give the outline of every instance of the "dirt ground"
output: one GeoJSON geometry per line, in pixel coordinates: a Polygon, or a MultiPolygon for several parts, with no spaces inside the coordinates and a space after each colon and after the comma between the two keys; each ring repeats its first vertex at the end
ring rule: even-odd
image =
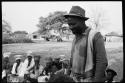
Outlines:
{"type": "MultiPolygon", "coordinates": [[[[17,44],[10,44],[2,45],[2,49],[3,53],[6,52],[12,52],[10,59],[12,63],[14,62],[14,58],[13,56],[17,54],[21,54],[24,55],[23,60],[24,60],[26,56],[25,57],[26,51],[30,50],[33,51],[33,55],[40,55],[41,57],[41,64],[45,65],[44,64],[44,58],[50,56],[54,57],[58,57],[58,55],[64,54],[68,57],[66,58],[70,58],[70,52],[72,43],[70,42],[57,42],[59,43],[55,42],[43,42],[39,43],[33,43],[17,44]]],[[[110,42],[112,43],[107,43],[105,44],[107,55],[108,60],[109,64],[109,67],[114,69],[117,72],[118,76],[116,76],[114,80],[116,81],[120,81],[121,79],[122,77],[123,79],[123,43],[121,42],[114,43],[110,42]]]]}

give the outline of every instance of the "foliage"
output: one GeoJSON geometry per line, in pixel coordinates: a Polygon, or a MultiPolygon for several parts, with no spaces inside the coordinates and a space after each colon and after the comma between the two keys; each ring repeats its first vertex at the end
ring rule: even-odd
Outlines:
{"type": "Polygon", "coordinates": [[[16,31],[12,34],[29,34],[25,31],[16,31]]]}
{"type": "Polygon", "coordinates": [[[7,33],[11,32],[11,28],[12,29],[10,25],[10,23],[3,19],[2,22],[2,32],[7,32],[7,33]]]}
{"type": "Polygon", "coordinates": [[[53,13],[50,13],[48,17],[44,18],[45,17],[40,17],[39,22],[39,24],[37,24],[37,27],[39,27],[39,33],[50,34],[49,31],[53,29],[58,31],[60,34],[61,32],[62,27],[61,27],[64,22],[65,24],[66,20],[63,16],[65,13],[66,15],[66,12],[58,11],[57,11],[53,13]]]}
{"type": "Polygon", "coordinates": [[[104,8],[98,7],[93,7],[92,9],[91,7],[91,12],[89,21],[93,23],[95,27],[94,28],[99,31],[101,31],[99,30],[106,27],[110,24],[109,19],[106,15],[107,15],[107,14],[106,10],[102,9],[104,8]]]}
{"type": "Polygon", "coordinates": [[[9,44],[14,43],[14,40],[11,38],[3,38],[2,40],[2,44],[9,44]]]}
{"type": "Polygon", "coordinates": [[[33,43],[33,41],[31,39],[27,38],[19,38],[15,37],[17,38],[11,37],[13,38],[4,38],[2,41],[3,44],[7,44],[16,43],[33,43]]]}

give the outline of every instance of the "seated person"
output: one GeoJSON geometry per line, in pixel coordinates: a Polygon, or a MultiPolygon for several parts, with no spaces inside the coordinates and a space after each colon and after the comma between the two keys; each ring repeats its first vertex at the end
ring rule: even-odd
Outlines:
{"type": "Polygon", "coordinates": [[[40,56],[34,56],[34,60],[35,64],[33,68],[33,71],[29,73],[29,77],[26,79],[29,80],[31,82],[38,82],[38,78],[42,72],[43,71],[43,67],[44,66],[40,65],[40,56]]]}
{"type": "Polygon", "coordinates": [[[7,78],[8,74],[10,74],[11,73],[12,65],[10,64],[9,57],[11,54],[11,52],[7,52],[3,54],[2,65],[2,82],[7,82],[7,78]]]}
{"type": "Polygon", "coordinates": [[[16,62],[13,64],[12,70],[10,75],[9,76],[9,81],[14,82],[22,82],[23,80],[23,75],[22,68],[23,68],[22,55],[15,55],[16,62]]]}
{"type": "Polygon", "coordinates": [[[32,69],[34,65],[35,65],[34,60],[32,53],[32,51],[28,51],[27,54],[26,60],[25,58],[23,65],[24,63],[23,68],[23,70],[22,70],[24,74],[29,74],[27,73],[32,72],[32,69]]]}
{"type": "Polygon", "coordinates": [[[118,75],[117,74],[113,69],[107,69],[106,72],[107,72],[106,77],[106,81],[105,82],[111,83],[116,81],[113,81],[113,78],[118,75]]]}
{"type": "Polygon", "coordinates": [[[60,58],[54,58],[53,65],[55,65],[59,71],[62,67],[62,61],[61,63],[60,58]]]}
{"type": "Polygon", "coordinates": [[[66,59],[62,61],[62,69],[56,72],[55,74],[64,74],[69,75],[69,60],[66,60],[66,59]]]}
{"type": "Polygon", "coordinates": [[[52,69],[53,61],[51,57],[47,57],[46,59],[45,57],[45,66],[42,72],[42,75],[50,75],[52,73],[52,69]]]}
{"type": "Polygon", "coordinates": [[[12,69],[11,73],[16,76],[21,76],[22,74],[22,70],[23,64],[22,59],[22,55],[15,55],[16,62],[14,63],[12,69]]]}

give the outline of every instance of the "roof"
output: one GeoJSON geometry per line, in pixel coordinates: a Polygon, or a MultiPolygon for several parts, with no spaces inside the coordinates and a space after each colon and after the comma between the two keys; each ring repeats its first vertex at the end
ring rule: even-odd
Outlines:
{"type": "Polygon", "coordinates": [[[111,32],[105,35],[106,36],[113,36],[122,37],[124,35],[120,34],[116,33],[118,32],[111,32]]]}

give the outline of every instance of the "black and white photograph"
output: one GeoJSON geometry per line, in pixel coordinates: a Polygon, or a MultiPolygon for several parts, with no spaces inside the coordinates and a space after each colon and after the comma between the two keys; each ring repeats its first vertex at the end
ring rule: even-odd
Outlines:
{"type": "Polygon", "coordinates": [[[44,83],[53,82],[102,82],[106,83],[123,82],[123,5],[122,1],[1,1],[2,17],[2,69],[1,73],[2,77],[2,82],[9,83],[17,82],[28,83],[35,83],[44,82],[44,83]]]}

